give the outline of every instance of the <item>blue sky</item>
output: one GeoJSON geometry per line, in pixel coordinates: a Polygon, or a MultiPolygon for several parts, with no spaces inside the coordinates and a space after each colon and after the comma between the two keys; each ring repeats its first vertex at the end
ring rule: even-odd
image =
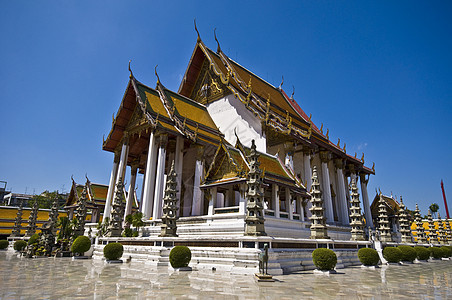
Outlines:
{"type": "Polygon", "coordinates": [[[295,85],[295,98],[308,115],[312,113],[314,122],[330,129],[330,139],[335,143],[338,138],[347,143],[347,153],[365,152],[366,165],[376,164],[376,174],[369,181],[369,197],[373,199],[376,187],[386,194],[401,195],[410,209],[418,202],[424,214],[430,203],[437,202],[445,216],[439,181],[443,178],[450,203],[452,195],[451,123],[452,109],[452,3],[447,1],[422,2],[418,1],[297,1],[287,2],[266,1],[210,2],[172,1],[0,1],[0,99],[1,115],[0,180],[5,180],[14,192],[40,193],[44,190],[69,190],[72,176],[79,182],[84,182],[85,172],[93,182],[108,183],[113,155],[101,150],[102,136],[107,135],[111,127],[112,114],[117,110],[128,81],[127,63],[131,59],[135,76],[143,83],[155,87],[154,66],[158,64],[159,75],[165,87],[177,90],[196,42],[192,19],[196,18],[203,41],[212,49],[217,49],[212,33],[215,27],[223,50],[227,55],[277,87],[284,75],[284,88],[289,95],[295,85]]]}

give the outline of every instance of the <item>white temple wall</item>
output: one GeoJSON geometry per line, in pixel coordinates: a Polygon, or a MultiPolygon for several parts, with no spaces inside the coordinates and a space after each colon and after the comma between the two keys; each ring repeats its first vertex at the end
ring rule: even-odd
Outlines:
{"type": "Polygon", "coordinates": [[[183,216],[190,216],[191,212],[193,197],[194,176],[194,172],[196,157],[196,149],[191,148],[186,151],[184,155],[183,161],[182,182],[182,188],[184,191],[183,197],[184,201],[183,202],[183,206],[181,209],[183,212],[183,216]]]}
{"type": "Polygon", "coordinates": [[[301,152],[295,152],[293,157],[294,171],[295,173],[298,178],[302,179],[302,180],[305,186],[306,184],[303,174],[304,167],[303,160],[303,152],[299,151],[301,152]]]}
{"type": "Polygon", "coordinates": [[[251,146],[251,140],[254,139],[258,151],[266,153],[266,140],[264,132],[263,133],[260,119],[247,109],[244,104],[233,95],[232,94],[207,105],[207,109],[210,115],[219,129],[225,136],[225,139],[234,146],[236,142],[235,132],[244,146],[251,146]]]}

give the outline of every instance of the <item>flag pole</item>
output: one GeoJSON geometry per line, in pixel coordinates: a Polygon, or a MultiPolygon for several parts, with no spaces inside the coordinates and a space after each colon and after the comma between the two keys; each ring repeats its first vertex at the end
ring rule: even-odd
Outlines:
{"type": "Polygon", "coordinates": [[[441,180],[441,187],[444,201],[445,207],[447,218],[448,219],[450,219],[447,203],[445,193],[443,182],[443,180],[441,180]]]}

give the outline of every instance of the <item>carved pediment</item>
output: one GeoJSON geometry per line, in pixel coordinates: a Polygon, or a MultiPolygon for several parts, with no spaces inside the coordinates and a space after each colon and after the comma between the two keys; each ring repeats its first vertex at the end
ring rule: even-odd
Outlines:
{"type": "Polygon", "coordinates": [[[148,127],[149,127],[149,123],[147,121],[145,116],[142,111],[138,105],[136,105],[133,113],[126,127],[126,131],[130,133],[128,134],[133,134],[139,132],[148,127]]]}
{"type": "Polygon", "coordinates": [[[206,104],[219,99],[225,96],[231,92],[227,88],[215,74],[211,71],[209,67],[210,65],[207,59],[204,62],[197,80],[190,97],[197,102],[202,104],[206,104]]]}

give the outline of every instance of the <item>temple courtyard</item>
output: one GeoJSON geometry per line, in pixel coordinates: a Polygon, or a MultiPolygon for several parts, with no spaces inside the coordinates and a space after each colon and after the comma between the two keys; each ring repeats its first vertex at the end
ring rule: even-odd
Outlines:
{"type": "Polygon", "coordinates": [[[256,282],[252,275],[233,274],[212,270],[194,270],[190,272],[174,272],[166,267],[157,267],[131,261],[120,264],[107,264],[99,260],[72,260],[72,258],[39,258],[33,259],[19,258],[11,251],[0,251],[1,284],[0,299],[58,299],[65,298],[88,299],[143,299],[147,298],[168,299],[228,299],[232,297],[238,299],[343,299],[452,299],[452,261],[432,261],[427,263],[385,266],[375,269],[363,269],[359,266],[339,269],[337,274],[325,275],[315,275],[312,270],[286,275],[274,276],[275,282],[256,282]]]}

